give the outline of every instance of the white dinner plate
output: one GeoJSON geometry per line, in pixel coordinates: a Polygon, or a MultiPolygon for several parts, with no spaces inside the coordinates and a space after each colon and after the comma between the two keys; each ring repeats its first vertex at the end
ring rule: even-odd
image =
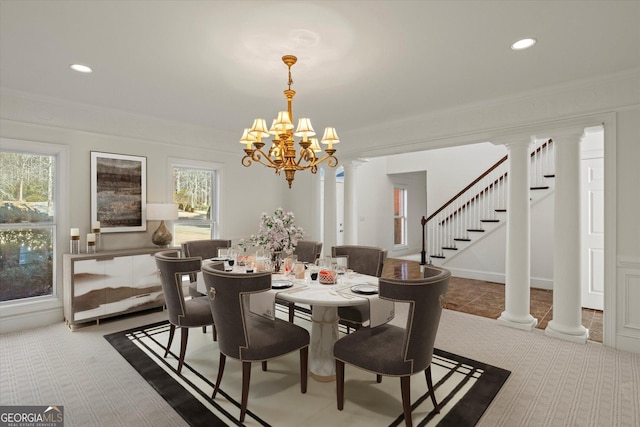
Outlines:
{"type": "Polygon", "coordinates": [[[225,257],[215,257],[210,259],[212,260],[210,261],[226,261],[229,259],[225,257]]]}
{"type": "Polygon", "coordinates": [[[378,289],[376,286],[365,284],[359,284],[361,285],[356,285],[352,287],[351,288],[352,291],[356,293],[365,294],[369,295],[376,294],[378,293],[378,289]]]}
{"type": "Polygon", "coordinates": [[[289,288],[293,286],[293,282],[286,280],[273,280],[272,283],[272,289],[282,289],[289,288]]]}

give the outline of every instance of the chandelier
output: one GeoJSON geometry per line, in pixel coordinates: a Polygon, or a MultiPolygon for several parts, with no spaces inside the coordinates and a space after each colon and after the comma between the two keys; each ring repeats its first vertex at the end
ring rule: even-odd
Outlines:
{"type": "Polygon", "coordinates": [[[247,145],[244,149],[246,154],[242,159],[242,163],[246,168],[255,162],[274,169],[278,176],[283,169],[290,189],[296,172],[308,169],[315,174],[318,165],[325,161],[329,167],[335,167],[338,163],[338,159],[334,155],[336,149],[332,146],[340,142],[335,129],[331,127],[326,127],[321,143],[328,146],[324,150],[326,156],[319,158],[318,153],[322,151],[317,138],[312,137],[316,135],[309,118],[300,118],[295,133],[293,127],[292,101],[296,92],[290,88],[293,83],[291,72],[291,68],[297,61],[296,56],[286,55],[281,58],[288,68],[288,89],[284,90],[288,107],[288,111],[280,111],[272,123],[271,128],[267,128],[265,120],[261,118],[255,118],[252,128],[244,130],[240,143],[247,145]],[[263,151],[265,144],[264,138],[274,136],[267,152],[263,151]],[[295,147],[294,135],[301,138],[298,151],[295,147]]]}

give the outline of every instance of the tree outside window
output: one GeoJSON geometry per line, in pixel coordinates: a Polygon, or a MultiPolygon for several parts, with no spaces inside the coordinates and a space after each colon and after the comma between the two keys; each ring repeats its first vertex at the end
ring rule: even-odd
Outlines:
{"type": "Polygon", "coordinates": [[[173,202],[179,205],[179,219],[174,222],[173,233],[175,246],[187,241],[214,238],[216,218],[215,187],[216,171],[211,169],[197,168],[185,166],[172,166],[173,184],[173,202]]]}
{"type": "Polygon", "coordinates": [[[54,208],[55,170],[56,156],[33,153],[23,153],[0,151],[0,301],[7,301],[51,295],[54,291],[54,251],[55,221],[54,208]]]}

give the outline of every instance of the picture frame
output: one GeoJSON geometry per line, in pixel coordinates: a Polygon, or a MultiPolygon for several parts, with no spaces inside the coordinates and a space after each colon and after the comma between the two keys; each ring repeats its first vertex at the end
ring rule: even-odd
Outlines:
{"type": "Polygon", "coordinates": [[[146,231],[146,157],[91,151],[91,225],[99,221],[101,233],[146,231]]]}

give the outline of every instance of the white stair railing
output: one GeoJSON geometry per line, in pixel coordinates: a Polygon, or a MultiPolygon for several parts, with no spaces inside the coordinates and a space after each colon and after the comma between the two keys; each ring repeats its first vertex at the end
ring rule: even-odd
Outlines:
{"type": "MultiPolygon", "coordinates": [[[[475,234],[483,232],[486,223],[499,221],[499,212],[506,212],[507,202],[507,156],[505,156],[435,212],[427,218],[427,243],[426,248],[427,258],[444,258],[447,250],[458,250],[458,242],[464,242],[473,240],[475,234]]],[[[554,163],[554,145],[551,140],[538,142],[531,155],[531,187],[545,188],[544,179],[555,176],[554,163]]]]}

